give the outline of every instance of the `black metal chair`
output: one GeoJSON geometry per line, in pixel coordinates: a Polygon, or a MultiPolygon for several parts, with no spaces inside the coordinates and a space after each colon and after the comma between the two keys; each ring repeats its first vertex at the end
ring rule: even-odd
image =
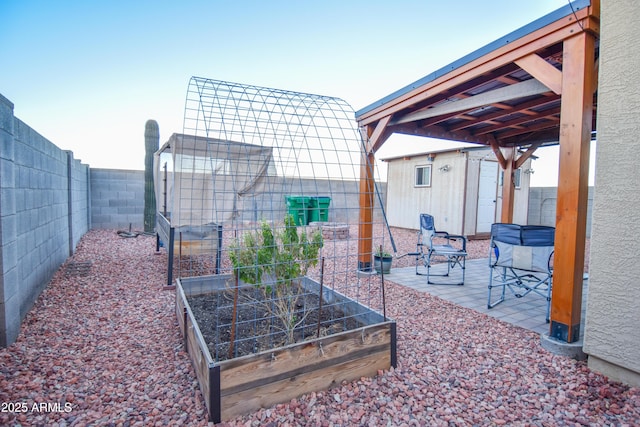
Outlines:
{"type": "Polygon", "coordinates": [[[552,286],[552,260],[554,249],[555,228],[551,227],[500,223],[492,224],[489,259],[490,275],[488,298],[488,309],[492,308],[505,300],[505,289],[509,289],[515,297],[520,298],[532,292],[547,299],[546,322],[549,323],[552,286]],[[502,288],[498,299],[492,299],[492,288],[502,288]]]}
{"type": "Polygon", "coordinates": [[[463,285],[464,283],[466,258],[467,254],[466,249],[466,238],[460,235],[453,235],[446,232],[436,230],[433,216],[428,214],[420,214],[420,230],[418,236],[417,249],[414,255],[416,255],[416,275],[427,275],[427,284],[442,285],[463,285]],[[462,277],[461,281],[447,282],[435,282],[431,281],[431,276],[449,277],[452,269],[457,266],[461,267],[462,277]],[[434,264],[441,264],[446,263],[446,273],[435,274],[430,270],[434,264]]]}

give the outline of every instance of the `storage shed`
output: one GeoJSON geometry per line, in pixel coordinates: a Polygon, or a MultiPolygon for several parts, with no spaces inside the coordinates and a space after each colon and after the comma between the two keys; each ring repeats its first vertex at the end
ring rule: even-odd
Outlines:
{"type": "MultiPolygon", "coordinates": [[[[489,235],[492,222],[499,222],[500,217],[503,174],[493,151],[486,147],[478,148],[473,147],[427,152],[381,159],[388,163],[386,210],[389,224],[393,226],[412,229],[417,229],[419,225],[418,219],[420,213],[429,213],[435,217],[436,228],[457,234],[481,238],[489,235]]],[[[514,222],[523,224],[527,222],[528,202],[532,159],[528,159],[520,168],[514,170],[513,184],[515,189],[514,210],[514,222]]]]}

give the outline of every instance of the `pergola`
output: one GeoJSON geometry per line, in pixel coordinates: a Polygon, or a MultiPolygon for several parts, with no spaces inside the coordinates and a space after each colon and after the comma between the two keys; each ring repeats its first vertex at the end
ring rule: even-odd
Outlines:
{"type": "Polygon", "coordinates": [[[360,191],[359,268],[365,269],[369,266],[372,249],[372,225],[375,153],[393,133],[398,133],[486,145],[492,148],[504,173],[501,222],[512,223],[514,196],[513,173],[541,146],[559,144],[559,167],[553,288],[551,311],[550,337],[569,343],[579,341],[580,328],[588,185],[589,144],[595,132],[596,89],[597,85],[600,0],[577,0],[561,8],[356,112],[356,119],[363,134],[366,150],[361,166],[360,191]]]}

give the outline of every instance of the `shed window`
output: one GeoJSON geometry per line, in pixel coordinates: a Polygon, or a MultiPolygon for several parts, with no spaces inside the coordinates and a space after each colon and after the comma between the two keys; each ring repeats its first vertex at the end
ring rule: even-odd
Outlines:
{"type": "Polygon", "coordinates": [[[523,169],[519,168],[514,171],[514,185],[516,189],[522,188],[521,187],[521,176],[522,170],[523,169]]]}
{"type": "MultiPolygon", "coordinates": [[[[521,188],[521,178],[522,170],[523,169],[519,168],[515,170],[514,169],[514,174],[513,178],[514,188],[519,189],[521,188]]],[[[504,171],[501,171],[500,178],[500,186],[503,186],[504,178],[504,171]]]]}
{"type": "Polygon", "coordinates": [[[416,170],[415,177],[415,187],[427,187],[431,186],[431,169],[432,169],[431,165],[426,165],[422,166],[417,166],[415,170],[416,170]]]}

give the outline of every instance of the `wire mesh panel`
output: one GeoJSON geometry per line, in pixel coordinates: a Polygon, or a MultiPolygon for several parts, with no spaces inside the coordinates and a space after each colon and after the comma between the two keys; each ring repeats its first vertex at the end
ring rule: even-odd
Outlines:
{"type": "MultiPolygon", "coordinates": [[[[173,135],[156,155],[156,185],[158,205],[166,207],[164,214],[175,228],[176,277],[193,278],[216,274],[216,278],[189,281],[191,306],[216,307],[215,315],[203,329],[210,330],[214,343],[210,349],[216,360],[264,350],[267,345],[286,344],[314,336],[356,328],[366,322],[367,310],[358,308],[360,304],[382,312],[383,302],[379,276],[358,272],[358,232],[361,218],[359,204],[361,196],[373,200],[379,208],[382,197],[378,185],[366,186],[368,193],[363,194],[360,187],[361,162],[367,160],[351,106],[337,98],[191,77],[186,98],[183,133],[173,135]],[[331,295],[323,295],[322,284],[331,295]],[[211,289],[221,290],[213,295],[211,289]]],[[[384,246],[389,237],[380,210],[373,214],[373,248],[384,246]]]]}

